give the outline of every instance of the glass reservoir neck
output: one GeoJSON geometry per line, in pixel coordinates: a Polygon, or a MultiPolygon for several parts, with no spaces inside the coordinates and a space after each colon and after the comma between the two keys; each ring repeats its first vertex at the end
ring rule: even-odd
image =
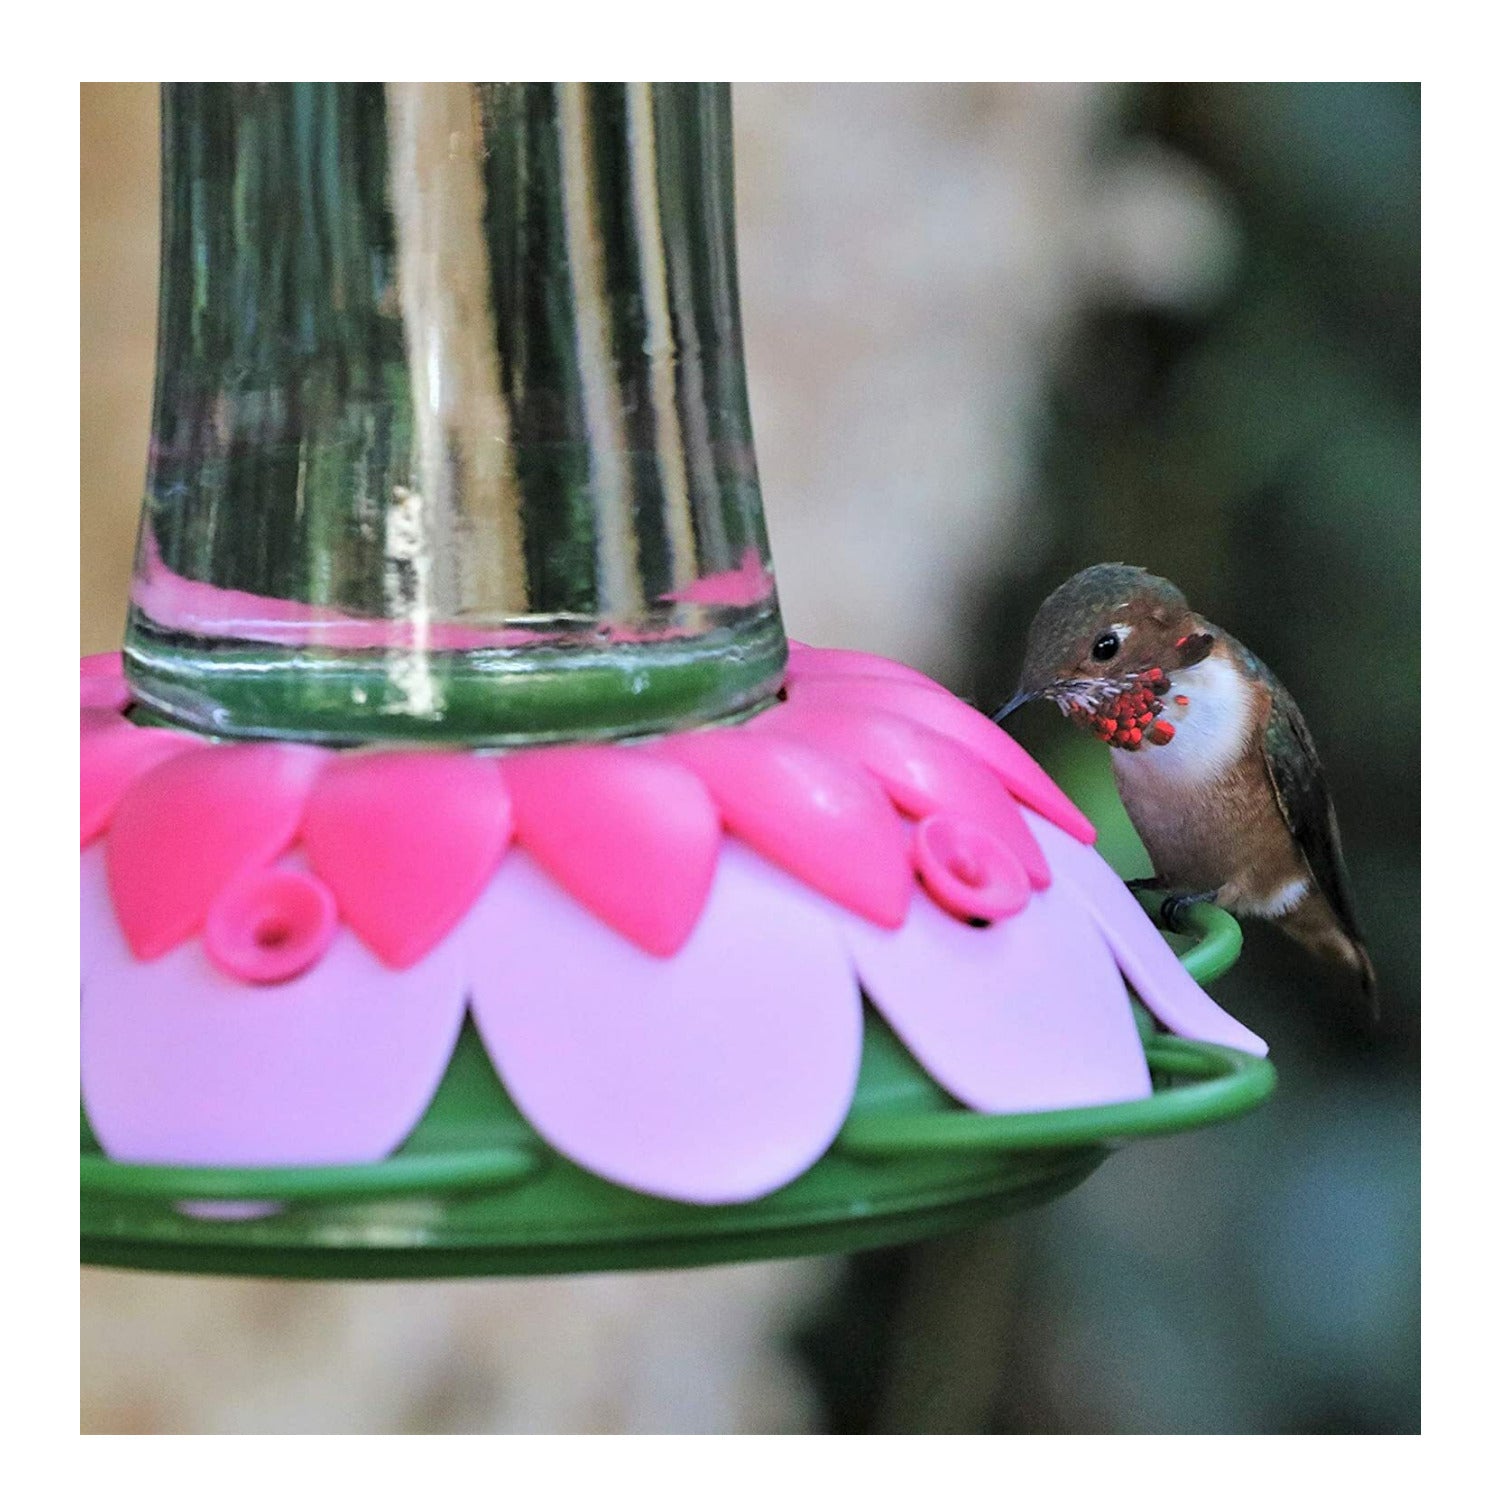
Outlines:
{"type": "Polygon", "coordinates": [[[497,744],[644,734],[744,713],[775,694],[786,657],[756,477],[737,307],[728,86],[705,84],[489,84],[174,84],[163,92],[162,280],[153,435],[126,645],[127,672],[148,710],[206,733],[343,741],[416,738],[497,744]]]}

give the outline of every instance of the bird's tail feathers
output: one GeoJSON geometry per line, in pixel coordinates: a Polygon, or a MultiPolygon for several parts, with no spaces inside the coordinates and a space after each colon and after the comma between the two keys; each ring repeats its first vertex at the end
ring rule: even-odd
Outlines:
{"type": "Polygon", "coordinates": [[[1322,894],[1315,892],[1278,920],[1278,924],[1293,939],[1316,955],[1339,964],[1357,974],[1368,1007],[1370,1023],[1374,1026],[1380,1019],[1379,990],[1375,971],[1362,938],[1344,927],[1322,894]]]}

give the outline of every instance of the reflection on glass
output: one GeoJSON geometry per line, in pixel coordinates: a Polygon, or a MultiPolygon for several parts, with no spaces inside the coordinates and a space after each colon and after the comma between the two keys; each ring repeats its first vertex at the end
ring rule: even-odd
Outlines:
{"type": "Polygon", "coordinates": [[[776,692],[785,655],[757,484],[738,324],[728,86],[707,84],[178,84],[164,88],[162,286],[153,438],[127,640],[127,667],[142,702],[162,716],[208,732],[330,740],[435,738],[497,743],[637,734],[744,713],[776,692]]]}

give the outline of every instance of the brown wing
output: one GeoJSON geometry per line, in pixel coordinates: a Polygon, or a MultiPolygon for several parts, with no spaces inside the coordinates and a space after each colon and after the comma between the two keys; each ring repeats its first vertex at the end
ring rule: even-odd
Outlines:
{"type": "Polygon", "coordinates": [[[1363,939],[1352,902],[1334,808],[1326,788],[1322,768],[1311,735],[1293,699],[1261,663],[1253,663],[1272,693],[1269,716],[1263,740],[1264,756],[1282,816],[1304,856],[1314,880],[1347,936],[1362,949],[1363,939]]]}

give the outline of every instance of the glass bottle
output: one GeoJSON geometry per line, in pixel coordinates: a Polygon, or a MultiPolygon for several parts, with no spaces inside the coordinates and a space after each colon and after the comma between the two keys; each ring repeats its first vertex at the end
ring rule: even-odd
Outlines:
{"type": "Polygon", "coordinates": [[[126,670],[147,713],[208,734],[333,742],[429,739],[495,744],[630,737],[747,714],[777,692],[785,659],[751,438],[738,312],[727,84],[404,84],[166,84],[163,94],[162,275],[153,433],[126,644],[126,670]]]}

